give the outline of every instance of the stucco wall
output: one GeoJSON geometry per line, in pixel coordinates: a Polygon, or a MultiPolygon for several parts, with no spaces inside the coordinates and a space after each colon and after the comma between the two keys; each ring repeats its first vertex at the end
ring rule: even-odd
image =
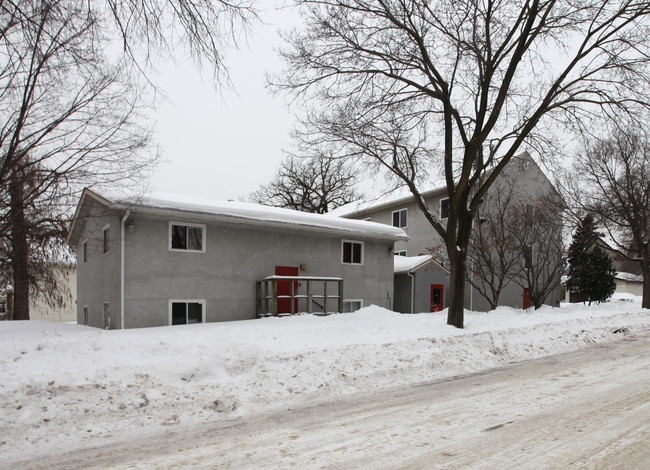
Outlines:
{"type": "Polygon", "coordinates": [[[110,307],[110,329],[120,328],[120,217],[114,212],[110,212],[103,206],[90,199],[79,219],[84,225],[83,234],[77,247],[77,323],[84,324],[83,314],[85,305],[88,309],[87,325],[102,328],[104,327],[104,303],[108,303],[110,307]],[[103,228],[109,225],[109,235],[110,239],[108,252],[103,253],[103,228]],[[83,241],[87,241],[87,262],[83,260],[83,241]]]}
{"type": "Polygon", "coordinates": [[[135,225],[134,232],[126,232],[125,323],[126,328],[165,325],[169,324],[169,300],[205,300],[206,322],[251,319],[256,317],[256,281],[275,274],[275,266],[307,266],[299,275],[338,277],[344,278],[344,299],[362,299],[364,305],[376,304],[387,308],[391,306],[393,293],[391,241],[364,240],[364,265],[344,265],[341,261],[341,239],[361,240],[353,236],[349,237],[326,235],[294,229],[272,229],[266,227],[213,222],[197,217],[167,217],[146,215],[135,212],[131,217],[135,225]],[[206,224],[206,241],[205,252],[178,252],[169,250],[169,221],[206,224]]]}

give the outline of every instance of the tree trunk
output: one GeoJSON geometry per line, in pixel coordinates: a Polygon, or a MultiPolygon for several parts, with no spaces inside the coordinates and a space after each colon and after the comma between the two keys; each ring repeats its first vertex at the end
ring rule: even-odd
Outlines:
{"type": "Polygon", "coordinates": [[[464,305],[466,266],[465,258],[460,252],[456,251],[455,256],[450,256],[450,292],[447,324],[460,328],[464,328],[464,305]]]}
{"type": "Polygon", "coordinates": [[[28,246],[24,208],[23,200],[24,184],[22,177],[22,173],[13,170],[10,179],[10,219],[11,241],[11,256],[13,273],[14,303],[13,320],[29,320],[29,285],[28,246]]]}
{"type": "Polygon", "coordinates": [[[645,262],[642,270],[643,276],[643,288],[642,307],[647,309],[650,308],[650,266],[645,262]]]}

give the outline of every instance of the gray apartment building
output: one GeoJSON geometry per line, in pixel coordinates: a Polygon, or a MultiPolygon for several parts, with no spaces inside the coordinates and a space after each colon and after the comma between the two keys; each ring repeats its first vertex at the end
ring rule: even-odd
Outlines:
{"type": "Polygon", "coordinates": [[[337,310],[351,311],[371,304],[393,308],[393,245],[406,242],[407,236],[403,230],[389,225],[235,202],[210,202],[172,197],[145,197],[104,196],[87,189],[81,195],[67,241],[77,254],[78,282],[77,314],[78,323],[103,328],[135,328],[190,323],[252,319],[261,314],[295,313],[299,311],[337,310]],[[275,289],[260,290],[271,284],[275,289]]]}

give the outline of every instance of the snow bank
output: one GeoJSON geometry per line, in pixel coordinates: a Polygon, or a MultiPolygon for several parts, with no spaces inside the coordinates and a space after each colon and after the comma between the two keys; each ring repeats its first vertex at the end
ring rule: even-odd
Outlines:
{"type": "Polygon", "coordinates": [[[573,350],[594,342],[609,341],[650,330],[650,311],[641,309],[639,299],[627,297],[598,306],[573,305],[527,312],[503,307],[488,313],[466,312],[466,328],[462,331],[446,325],[446,312],[403,315],[372,306],[354,313],[322,317],[306,315],[235,322],[116,331],[106,331],[77,325],[43,322],[0,322],[0,398],[2,417],[0,428],[0,460],[16,460],[27,451],[47,453],[49,449],[63,445],[71,448],[88,446],[91,439],[126,438],[131,433],[153,432],[163,426],[189,426],[337,396],[441,379],[545,355],[573,350]]]}

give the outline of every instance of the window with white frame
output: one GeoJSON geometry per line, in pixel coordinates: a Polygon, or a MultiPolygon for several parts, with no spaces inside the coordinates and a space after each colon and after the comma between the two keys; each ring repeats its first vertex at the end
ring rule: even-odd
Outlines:
{"type": "Polygon", "coordinates": [[[450,206],[450,202],[449,198],[444,198],[446,199],[441,199],[440,204],[440,218],[443,219],[447,219],[449,216],[450,206]]]}
{"type": "Polygon", "coordinates": [[[406,228],[407,226],[408,212],[406,208],[396,211],[392,212],[392,225],[399,228],[406,228]]]}
{"type": "Polygon", "coordinates": [[[342,240],[342,264],[363,264],[363,256],[364,246],[363,242],[358,241],[342,240]]]}
{"type": "Polygon", "coordinates": [[[103,307],[104,305],[104,329],[110,329],[111,323],[111,318],[110,303],[108,302],[104,302],[103,307]]]}
{"type": "Polygon", "coordinates": [[[401,251],[397,251],[394,253],[396,256],[400,256],[407,257],[407,250],[399,250],[401,251]]]}
{"type": "Polygon", "coordinates": [[[201,323],[205,322],[205,300],[171,300],[169,308],[169,321],[171,325],[175,325],[201,323]]]}
{"type": "Polygon", "coordinates": [[[358,310],[362,308],[363,306],[363,300],[361,299],[347,299],[343,301],[343,313],[350,313],[358,310]]]}
{"type": "Polygon", "coordinates": [[[205,252],[205,242],[206,226],[201,224],[194,224],[170,222],[169,226],[170,236],[170,250],[177,251],[184,251],[205,252]]]}
{"type": "Polygon", "coordinates": [[[89,241],[85,240],[82,245],[82,259],[83,263],[86,263],[88,259],[88,242],[89,241]]]}
{"type": "Polygon", "coordinates": [[[108,225],[103,228],[103,253],[107,253],[109,251],[110,245],[110,226],[108,225]]]}

